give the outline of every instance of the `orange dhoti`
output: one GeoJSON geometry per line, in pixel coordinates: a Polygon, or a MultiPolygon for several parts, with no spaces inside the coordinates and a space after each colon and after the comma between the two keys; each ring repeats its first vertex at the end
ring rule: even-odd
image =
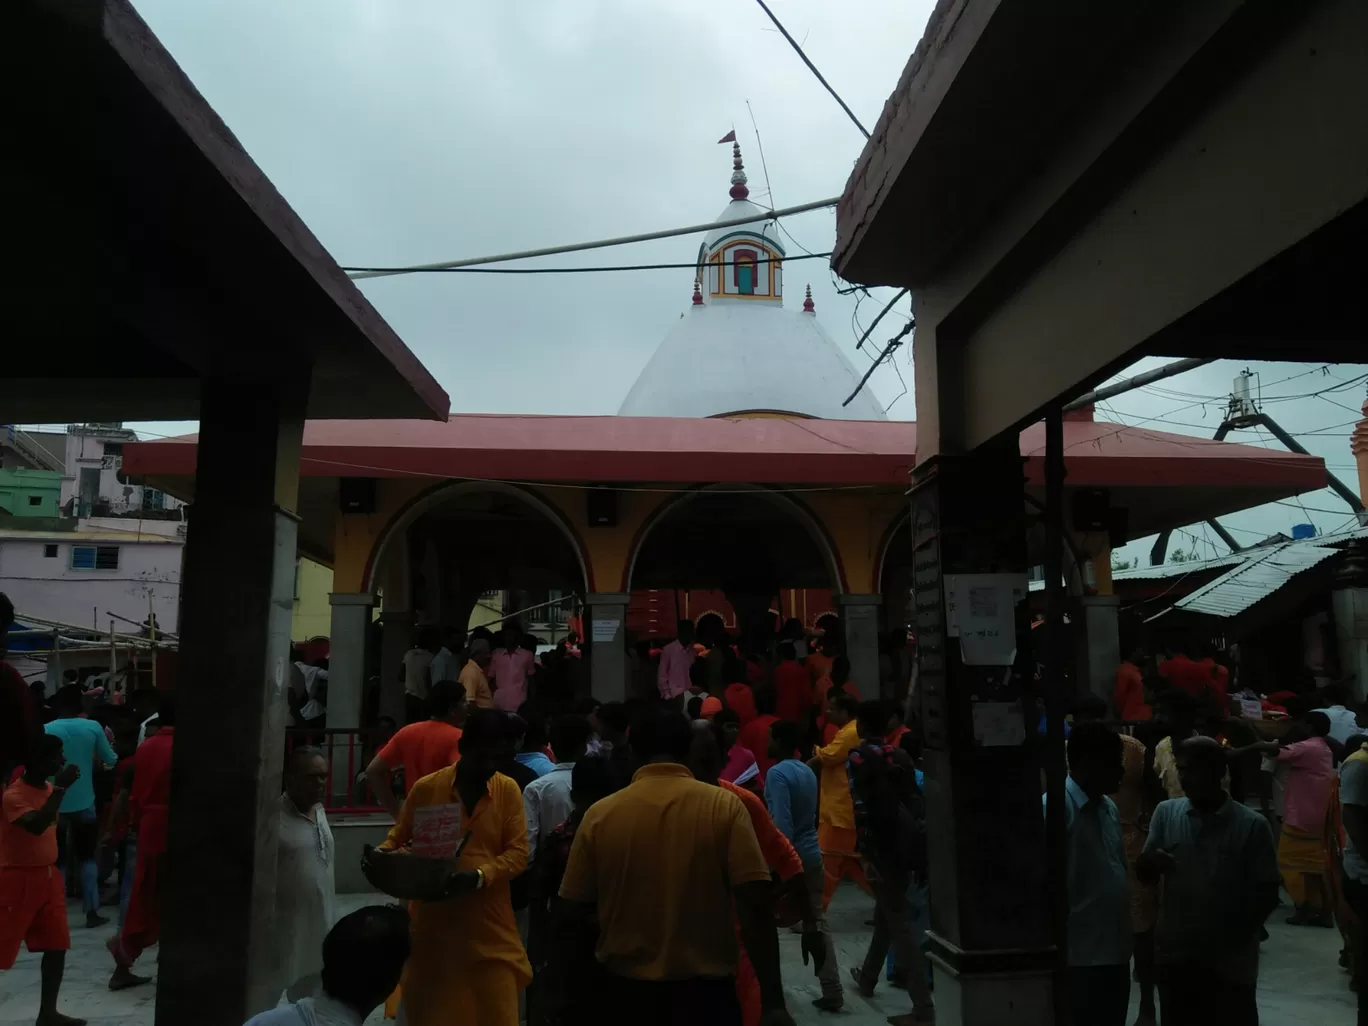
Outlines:
{"type": "Polygon", "coordinates": [[[818,838],[821,851],[824,871],[824,884],[821,909],[826,910],[842,877],[851,879],[867,894],[872,893],[857,851],[855,830],[837,827],[827,824],[820,824],[818,828],[818,838]]]}

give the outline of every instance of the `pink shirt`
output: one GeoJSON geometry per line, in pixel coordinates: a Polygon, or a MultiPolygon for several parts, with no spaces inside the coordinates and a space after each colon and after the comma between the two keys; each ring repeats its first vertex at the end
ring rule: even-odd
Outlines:
{"type": "Polygon", "coordinates": [[[692,645],[684,645],[676,639],[666,645],[661,653],[658,672],[658,688],[662,698],[668,700],[678,697],[690,689],[690,669],[696,658],[696,651],[692,645]]]}
{"type": "Polygon", "coordinates": [[[1278,762],[1288,765],[1289,770],[1284,788],[1284,824],[1300,831],[1320,836],[1324,829],[1331,790],[1335,776],[1330,748],[1322,738],[1313,738],[1282,747],[1277,756],[1278,762]]]}
{"type": "Polygon", "coordinates": [[[511,653],[501,647],[493,652],[488,676],[495,686],[493,697],[493,707],[513,713],[527,700],[527,678],[535,671],[535,655],[528,650],[520,648],[511,653]]]}

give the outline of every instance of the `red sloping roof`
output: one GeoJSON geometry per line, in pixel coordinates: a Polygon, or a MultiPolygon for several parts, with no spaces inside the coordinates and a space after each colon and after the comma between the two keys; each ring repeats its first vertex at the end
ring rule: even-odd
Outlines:
{"type": "MultiPolygon", "coordinates": [[[[904,484],[915,461],[916,427],[912,422],[835,421],[761,417],[693,419],[603,416],[457,415],[446,421],[311,421],[305,426],[301,473],[317,477],[423,477],[561,481],[904,484]]],[[[1064,425],[1069,485],[1263,485],[1300,491],[1323,486],[1326,475],[1321,459],[1101,422],[1068,420],[1064,425]]],[[[138,476],[193,476],[195,437],[125,445],[124,469],[138,476]]],[[[1021,446],[1031,481],[1043,481],[1044,431],[1038,424],[1022,433],[1021,446]]]]}

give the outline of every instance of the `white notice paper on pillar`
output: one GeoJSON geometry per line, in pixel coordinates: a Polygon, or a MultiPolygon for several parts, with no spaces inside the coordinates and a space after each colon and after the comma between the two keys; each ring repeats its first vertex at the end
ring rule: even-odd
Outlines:
{"type": "Polygon", "coordinates": [[[947,595],[947,607],[953,612],[960,640],[961,658],[967,666],[1009,666],[1015,661],[1016,649],[1015,605],[1028,593],[1024,574],[962,574],[949,579],[952,586],[947,595]]]}
{"type": "Polygon", "coordinates": [[[987,747],[1017,746],[1023,744],[1026,736],[1021,704],[1017,702],[974,702],[972,706],[972,725],[976,744],[987,747]]]}
{"type": "Polygon", "coordinates": [[[593,642],[602,643],[612,642],[616,637],[620,623],[619,619],[593,619],[591,625],[591,636],[593,642]]]}

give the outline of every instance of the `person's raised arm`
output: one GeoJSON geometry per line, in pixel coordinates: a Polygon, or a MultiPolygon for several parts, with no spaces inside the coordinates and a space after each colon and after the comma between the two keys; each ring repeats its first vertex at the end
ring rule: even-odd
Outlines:
{"type": "Polygon", "coordinates": [[[41,835],[56,822],[60,805],[68,787],[78,779],[80,774],[79,768],[73,764],[67,763],[58,773],[54,779],[54,785],[43,806],[38,809],[26,811],[12,820],[14,825],[36,836],[41,835]]]}

